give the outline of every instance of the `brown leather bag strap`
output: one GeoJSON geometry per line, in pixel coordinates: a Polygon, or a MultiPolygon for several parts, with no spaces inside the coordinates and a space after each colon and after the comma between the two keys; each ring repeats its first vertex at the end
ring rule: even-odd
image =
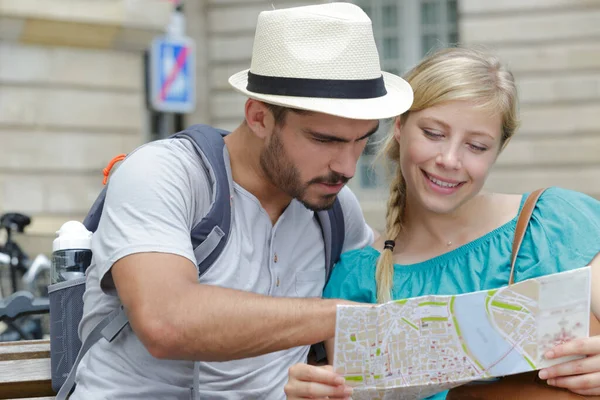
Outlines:
{"type": "Polygon", "coordinates": [[[509,280],[509,285],[514,284],[514,270],[518,253],[530,220],[532,213],[539,198],[546,189],[542,188],[536,190],[529,195],[524,204],[521,210],[518,218],[513,242],[511,258],[511,268],[509,280]]]}

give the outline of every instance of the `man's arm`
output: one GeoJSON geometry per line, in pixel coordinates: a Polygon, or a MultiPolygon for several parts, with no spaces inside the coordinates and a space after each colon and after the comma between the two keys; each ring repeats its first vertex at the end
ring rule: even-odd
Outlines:
{"type": "Polygon", "coordinates": [[[335,330],[336,305],[343,302],[335,300],[278,298],[198,283],[196,269],[190,260],[177,255],[160,253],[137,253],[122,258],[112,266],[112,276],[119,296],[124,306],[133,329],[144,345],[153,356],[158,358],[221,361],[251,357],[302,345],[308,345],[333,337],[335,330]]]}

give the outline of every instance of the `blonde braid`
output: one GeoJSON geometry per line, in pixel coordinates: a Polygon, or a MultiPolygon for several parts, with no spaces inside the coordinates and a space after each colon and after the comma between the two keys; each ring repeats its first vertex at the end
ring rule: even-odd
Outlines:
{"type": "Polygon", "coordinates": [[[406,198],[406,187],[404,178],[401,171],[400,165],[398,165],[396,171],[396,175],[390,186],[390,195],[388,200],[386,216],[386,245],[382,251],[378,259],[376,269],[377,301],[379,303],[387,302],[391,300],[391,292],[393,285],[394,268],[393,255],[393,246],[389,241],[395,241],[400,233],[402,226],[402,219],[406,198]]]}

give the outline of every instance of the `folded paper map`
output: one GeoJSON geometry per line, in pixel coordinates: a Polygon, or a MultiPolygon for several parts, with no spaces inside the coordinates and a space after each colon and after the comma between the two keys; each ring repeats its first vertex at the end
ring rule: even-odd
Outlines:
{"type": "Polygon", "coordinates": [[[567,359],[548,360],[543,357],[545,351],[556,345],[576,338],[587,337],[589,332],[591,278],[590,266],[519,282],[509,287],[450,296],[427,296],[393,301],[385,304],[368,306],[338,306],[335,342],[334,367],[354,389],[353,400],[368,399],[420,399],[470,381],[486,379],[535,370],[566,361],[567,359]]]}

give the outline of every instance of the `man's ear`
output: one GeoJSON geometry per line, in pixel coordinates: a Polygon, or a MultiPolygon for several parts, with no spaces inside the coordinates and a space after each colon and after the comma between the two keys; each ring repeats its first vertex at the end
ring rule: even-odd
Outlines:
{"type": "Polygon", "coordinates": [[[269,134],[273,131],[274,119],[272,114],[264,103],[260,101],[252,99],[248,99],[245,104],[245,121],[251,131],[258,137],[265,140],[269,134]]]}

